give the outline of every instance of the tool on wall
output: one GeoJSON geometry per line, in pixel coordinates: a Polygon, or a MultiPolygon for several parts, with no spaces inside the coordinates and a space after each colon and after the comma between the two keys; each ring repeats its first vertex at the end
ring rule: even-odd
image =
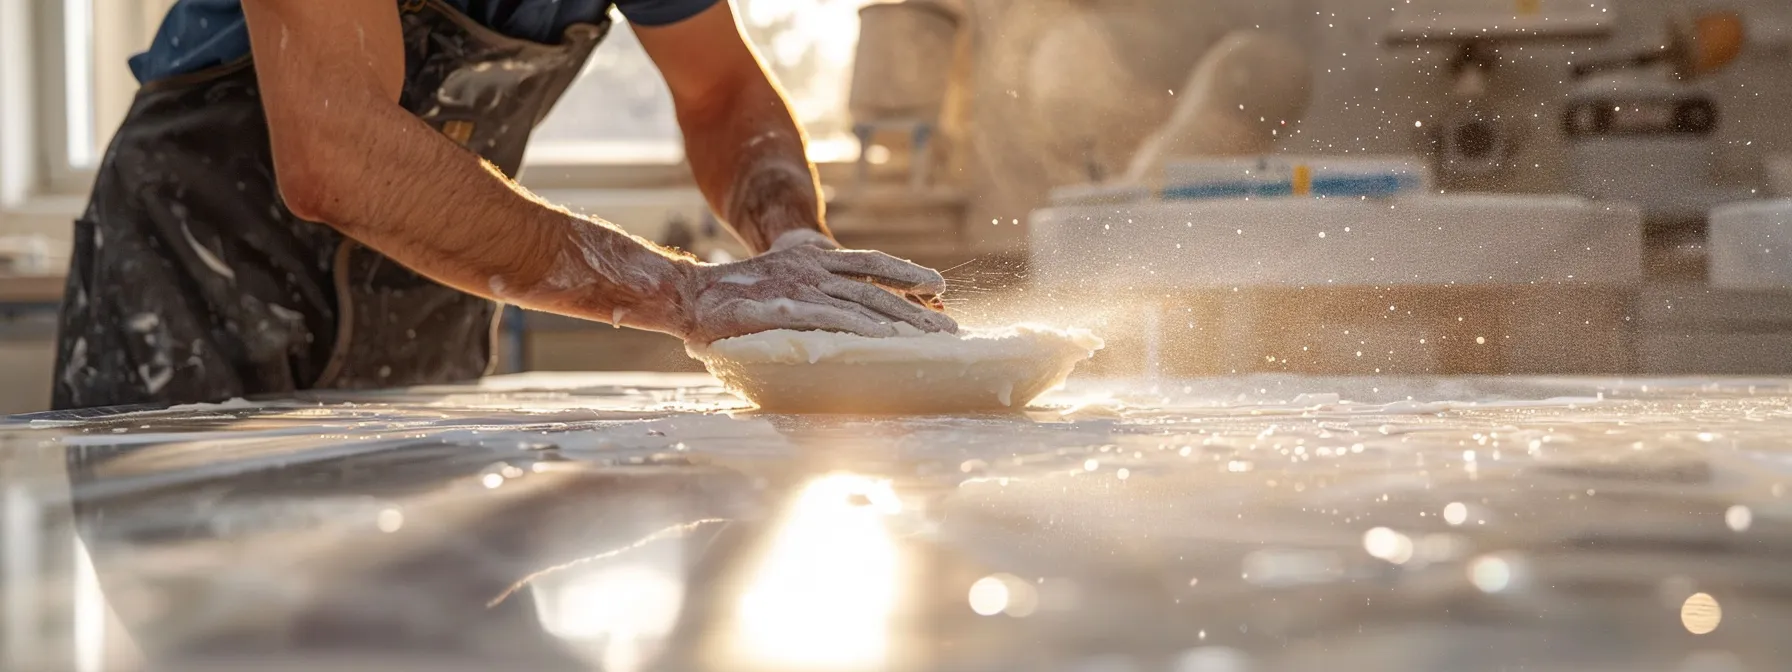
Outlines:
{"type": "Polygon", "coordinates": [[[1714,166],[1718,148],[1714,139],[1723,118],[1714,96],[1703,87],[1700,81],[1723,70],[1743,52],[1746,28],[1742,17],[1734,12],[1679,13],[1668,20],[1666,45],[1647,51],[1594,58],[1572,66],[1577,83],[1563,110],[1561,121],[1570,156],[1572,192],[1590,197],[1642,204],[1647,218],[1656,223],[1699,222],[1713,205],[1747,195],[1714,184],[1714,166]]]}
{"type": "Polygon", "coordinates": [[[1526,128],[1501,115],[1489,98],[1504,47],[1529,43],[1556,44],[1609,37],[1615,25],[1613,9],[1606,0],[1564,2],[1557,0],[1452,0],[1402,5],[1395,14],[1383,39],[1387,46],[1445,47],[1454,51],[1446,71],[1451,79],[1448,108],[1437,119],[1422,126],[1419,133],[1431,156],[1437,176],[1447,184],[1490,177],[1503,171],[1525,138],[1526,128]]]}
{"type": "Polygon", "coordinates": [[[1661,47],[1616,57],[1600,58],[1576,64],[1572,71],[1577,78],[1584,78],[1596,73],[1649,67],[1659,64],[1669,65],[1678,79],[1688,80],[1712,74],[1728,65],[1741,54],[1745,41],[1745,27],[1742,17],[1734,12],[1716,11],[1696,15],[1680,13],[1670,20],[1668,42],[1661,47]]]}

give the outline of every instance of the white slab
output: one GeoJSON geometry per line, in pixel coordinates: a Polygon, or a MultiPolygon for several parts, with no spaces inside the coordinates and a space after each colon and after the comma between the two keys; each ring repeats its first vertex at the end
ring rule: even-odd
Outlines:
{"type": "Polygon", "coordinates": [[[1779,289],[1792,288],[1792,199],[1777,199],[1730,204],[1713,209],[1710,215],[1708,233],[1709,281],[1714,287],[1744,289],[1779,289]]]}
{"type": "Polygon", "coordinates": [[[1642,282],[1641,214],[1634,206],[1562,196],[1454,195],[1370,200],[1306,199],[1196,201],[1059,207],[1035,211],[1029,217],[1032,275],[1042,287],[1185,288],[1364,286],[1566,284],[1631,285],[1642,282]]]}

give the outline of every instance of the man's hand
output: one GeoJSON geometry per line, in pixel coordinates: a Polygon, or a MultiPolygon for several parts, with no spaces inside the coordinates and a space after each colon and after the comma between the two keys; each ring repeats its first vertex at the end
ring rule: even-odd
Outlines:
{"type": "Polygon", "coordinates": [[[689,342],[707,343],[724,338],[773,329],[823,330],[847,332],[872,337],[896,336],[895,322],[905,322],[925,332],[957,332],[957,325],[951,318],[908,302],[893,293],[936,295],[944,291],[945,281],[938,272],[878,252],[838,250],[799,244],[743,261],[717,265],[701,264],[692,268],[684,285],[687,325],[681,335],[689,342]]]}
{"type": "Polygon", "coordinates": [[[698,186],[713,210],[755,255],[774,249],[774,241],[791,232],[805,232],[827,239],[816,174],[807,158],[804,135],[780,91],[740,30],[729,2],[723,1],[688,19],[665,26],[636,26],[635,33],[667,83],[685,141],[685,151],[698,186]]]}
{"type": "MultiPolygon", "coordinates": [[[[772,243],[770,251],[776,252],[801,246],[810,246],[827,250],[843,249],[833,238],[817,231],[802,229],[786,231],[772,243]]],[[[936,312],[944,312],[945,306],[940,297],[945,287],[943,282],[936,287],[930,285],[907,289],[885,286],[889,290],[895,292],[910,302],[936,312]]]]}
{"type": "MultiPolygon", "coordinates": [[[[798,246],[840,249],[827,230],[815,172],[807,159],[804,136],[787,103],[740,30],[728,2],[719,2],[707,10],[684,21],[666,26],[636,27],[636,34],[668,84],[685,138],[686,153],[698,185],[712,207],[754,254],[782,251],[798,246]]],[[[909,302],[936,311],[944,310],[936,292],[944,287],[926,291],[891,288],[909,302]]]]}

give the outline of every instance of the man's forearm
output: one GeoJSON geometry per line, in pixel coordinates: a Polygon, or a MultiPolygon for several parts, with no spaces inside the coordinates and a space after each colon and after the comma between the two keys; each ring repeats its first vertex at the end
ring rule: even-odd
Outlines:
{"type": "Polygon", "coordinates": [[[766,252],[781,235],[794,231],[808,231],[827,236],[817,178],[807,158],[804,138],[784,99],[762,73],[749,73],[730,91],[695,109],[680,109],[679,119],[685,134],[686,152],[699,186],[712,207],[754,253],[766,252]]]}
{"type": "Polygon", "coordinates": [[[289,208],[300,217],[325,223],[436,281],[468,292],[537,309],[683,335],[689,327],[682,283],[693,265],[603,223],[576,217],[539,201],[400,106],[406,60],[400,19],[395,4],[354,0],[243,0],[279,188],[289,208]]]}
{"type": "Polygon", "coordinates": [[[685,329],[676,280],[684,260],[600,221],[578,217],[535,198],[476,157],[397,106],[370,98],[363,109],[310,120],[327,126],[305,135],[310,143],[304,165],[325,166],[303,178],[302,215],[320,220],[415,270],[461,290],[534,309],[682,335],[685,329]]]}

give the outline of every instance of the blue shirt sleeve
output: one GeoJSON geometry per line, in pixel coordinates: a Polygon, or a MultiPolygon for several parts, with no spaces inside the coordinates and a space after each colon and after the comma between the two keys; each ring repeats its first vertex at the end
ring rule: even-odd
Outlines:
{"type": "Polygon", "coordinates": [[[181,0],[168,13],[148,50],[130,59],[129,64],[139,83],[147,83],[167,77],[227,63],[248,54],[250,46],[248,33],[239,0],[181,0]]]}
{"type": "Polygon", "coordinates": [[[662,26],[676,23],[692,17],[725,0],[614,0],[615,6],[631,24],[643,26],[662,26]]]}
{"type": "MultiPolygon", "coordinates": [[[[250,54],[250,39],[239,0],[179,0],[170,9],[149,49],[131,59],[130,65],[139,82],[145,83],[230,62],[250,54]]],[[[598,20],[612,3],[632,25],[661,26],[680,22],[727,0],[445,0],[451,6],[466,13],[476,21],[510,36],[555,44],[568,24],[598,20]]],[[[400,2],[396,0],[363,0],[378,2],[400,2]]]]}

